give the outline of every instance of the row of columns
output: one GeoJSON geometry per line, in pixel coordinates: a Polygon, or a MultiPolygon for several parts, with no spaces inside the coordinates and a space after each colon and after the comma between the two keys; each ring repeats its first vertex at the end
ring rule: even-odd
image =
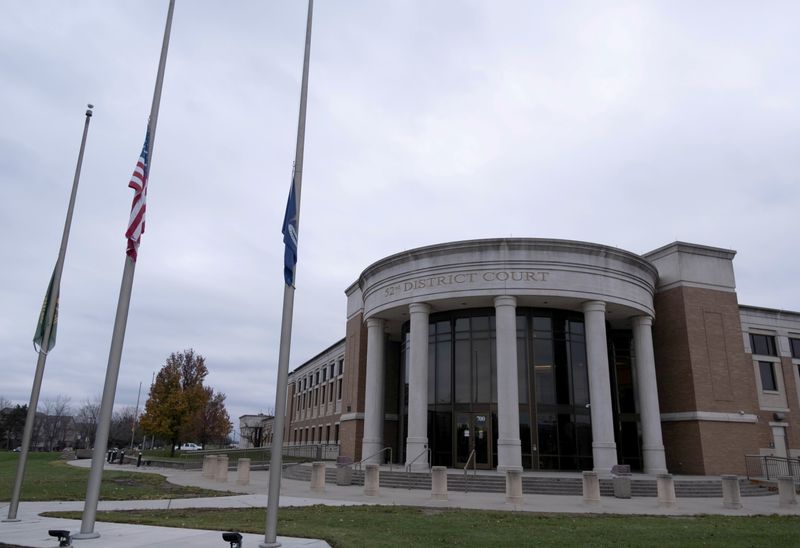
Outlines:
{"type": "MultiPolygon", "coordinates": [[[[601,301],[590,301],[583,304],[589,383],[594,470],[606,474],[617,463],[605,321],[606,303],[601,301]]],[[[516,297],[503,295],[494,299],[496,320],[498,445],[498,470],[521,470],[521,443],[519,435],[519,417],[516,328],[516,297]]],[[[409,304],[410,321],[408,417],[406,447],[406,463],[413,470],[428,469],[427,415],[428,411],[428,337],[430,306],[424,303],[409,304]]],[[[662,438],[652,339],[652,319],[648,316],[633,317],[633,332],[635,348],[635,361],[645,473],[656,474],[667,473],[662,438]]],[[[368,462],[381,463],[380,451],[383,447],[384,391],[384,359],[385,320],[370,317],[367,321],[367,361],[365,411],[362,456],[368,462]]]]}

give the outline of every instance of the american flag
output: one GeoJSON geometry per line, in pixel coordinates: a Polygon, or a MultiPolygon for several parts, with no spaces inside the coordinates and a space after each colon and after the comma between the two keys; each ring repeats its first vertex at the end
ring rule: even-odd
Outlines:
{"type": "Polygon", "coordinates": [[[133,189],[135,193],[133,199],[128,228],[125,234],[127,241],[127,255],[135,262],[137,259],[137,254],[141,236],[144,232],[145,228],[145,219],[147,184],[149,169],[149,132],[148,132],[139,158],[128,186],[133,189]]]}

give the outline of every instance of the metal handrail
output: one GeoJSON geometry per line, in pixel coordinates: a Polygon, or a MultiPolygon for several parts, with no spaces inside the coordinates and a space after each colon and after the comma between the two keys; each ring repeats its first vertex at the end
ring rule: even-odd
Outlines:
{"type": "Polygon", "coordinates": [[[476,459],[474,458],[476,455],[476,451],[477,450],[473,449],[470,454],[464,467],[464,492],[467,493],[469,485],[468,482],[468,468],[471,460],[473,464],[473,478],[476,474],[476,459]]]}
{"type": "Polygon", "coordinates": [[[361,464],[375,456],[379,455],[383,453],[388,450],[389,454],[389,466],[390,472],[392,469],[393,458],[392,453],[392,448],[387,446],[379,451],[369,456],[354,464],[354,468],[361,471],[361,464]]]}
{"type": "Polygon", "coordinates": [[[413,464],[422,456],[426,454],[428,455],[428,473],[431,473],[431,448],[426,448],[410,461],[406,465],[405,469],[406,473],[406,482],[409,489],[410,489],[410,469],[413,464]]]}
{"type": "Polygon", "coordinates": [[[794,457],[781,457],[769,455],[745,455],[745,460],[747,475],[748,479],[765,479],[768,481],[775,481],[781,476],[791,476],[795,478],[795,483],[800,482],[800,458],[794,457]]]}

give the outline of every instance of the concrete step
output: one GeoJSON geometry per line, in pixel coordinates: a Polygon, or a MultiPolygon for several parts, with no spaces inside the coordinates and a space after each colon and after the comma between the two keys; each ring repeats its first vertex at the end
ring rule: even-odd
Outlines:
{"type": "MultiPolygon", "coordinates": [[[[582,479],[578,477],[530,477],[523,477],[523,494],[533,494],[582,496],[582,479]]],[[[505,477],[500,475],[469,475],[465,477],[461,472],[448,473],[448,490],[465,492],[499,493],[505,492],[505,477]]],[[[381,487],[431,490],[431,476],[426,473],[407,473],[401,470],[391,471],[381,470],[380,483],[381,487]]],[[[699,480],[678,480],[674,481],[677,498],[716,498],[722,496],[721,481],[717,479],[699,480]]],[[[631,478],[631,494],[635,497],[657,497],[656,480],[647,478],[631,478]]],[[[766,486],[740,479],[740,492],[743,497],[769,495],[775,493],[766,486]]],[[[288,467],[284,471],[284,477],[302,481],[310,481],[311,473],[311,465],[297,465],[288,467]]],[[[601,496],[613,496],[613,481],[609,479],[600,479],[601,496]]],[[[364,485],[364,470],[352,470],[352,485],[364,485]]],[[[336,469],[329,466],[326,470],[326,483],[336,484],[336,469]]]]}

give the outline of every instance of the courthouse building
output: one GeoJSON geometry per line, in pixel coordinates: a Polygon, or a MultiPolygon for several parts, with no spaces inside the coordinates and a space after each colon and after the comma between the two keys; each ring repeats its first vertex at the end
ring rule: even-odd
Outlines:
{"type": "Polygon", "coordinates": [[[471,458],[480,469],[609,470],[616,464],[629,464],[635,471],[692,474],[744,473],[745,455],[800,456],[800,313],[740,305],[736,297],[732,250],[676,242],[642,255],[594,243],[546,239],[509,238],[453,242],[397,253],[368,266],[347,290],[347,320],[345,337],[290,373],[284,442],[291,444],[339,444],[340,455],[376,462],[388,460],[425,470],[431,464],[462,468],[471,458]]]}

